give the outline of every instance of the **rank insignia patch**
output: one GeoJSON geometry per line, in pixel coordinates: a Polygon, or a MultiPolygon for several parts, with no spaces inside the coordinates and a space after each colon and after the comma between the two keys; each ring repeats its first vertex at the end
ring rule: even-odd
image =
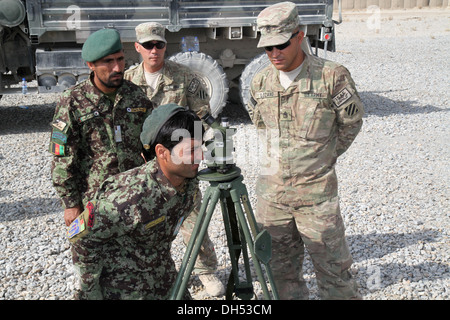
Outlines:
{"type": "Polygon", "coordinates": [[[162,216],[146,224],[145,227],[146,230],[149,229],[162,222],[165,221],[166,216],[162,216]]]}

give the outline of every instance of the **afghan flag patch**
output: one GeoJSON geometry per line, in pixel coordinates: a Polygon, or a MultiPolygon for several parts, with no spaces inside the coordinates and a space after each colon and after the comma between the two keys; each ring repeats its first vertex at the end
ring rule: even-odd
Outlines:
{"type": "Polygon", "coordinates": [[[52,141],[51,143],[50,150],[51,153],[58,156],[64,156],[65,154],[65,146],[61,144],[56,143],[52,141]]]}

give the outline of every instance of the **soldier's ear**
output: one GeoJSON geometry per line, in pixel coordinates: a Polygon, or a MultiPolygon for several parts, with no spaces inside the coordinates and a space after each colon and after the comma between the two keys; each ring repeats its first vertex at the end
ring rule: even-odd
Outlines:
{"type": "Polygon", "coordinates": [[[157,144],[155,147],[155,151],[157,159],[161,161],[168,161],[167,156],[170,155],[170,152],[165,152],[169,150],[161,144],[157,144]]]}
{"type": "Polygon", "coordinates": [[[93,71],[95,68],[95,64],[92,62],[86,62],[86,63],[90,69],[91,70],[93,71]]]}

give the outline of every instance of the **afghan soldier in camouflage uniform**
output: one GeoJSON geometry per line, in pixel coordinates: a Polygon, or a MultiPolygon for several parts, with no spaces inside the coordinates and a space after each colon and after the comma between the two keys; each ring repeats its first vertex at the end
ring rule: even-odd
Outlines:
{"type": "Polygon", "coordinates": [[[125,64],[119,33],[112,29],[103,29],[92,34],[85,43],[82,50],[82,56],[92,71],[90,78],[64,92],[56,107],[52,125],[50,152],[54,154],[52,165],[52,177],[54,186],[61,199],[65,208],[64,219],[67,226],[80,214],[81,210],[94,195],[101,182],[110,176],[138,166],[144,163],[139,153],[142,148],[139,138],[143,122],[152,109],[152,104],[140,87],[123,79],[125,64]]]}
{"type": "MultiPolygon", "coordinates": [[[[195,179],[202,156],[202,140],[194,136],[194,126],[202,126],[200,119],[191,111],[174,104],[170,104],[152,112],[144,124],[140,140],[144,146],[153,151],[157,156],[141,166],[111,177],[102,183],[95,196],[88,204],[85,211],[68,227],[68,235],[73,247],[73,263],[81,279],[80,288],[76,295],[77,299],[167,299],[177,276],[175,264],[171,256],[170,248],[184,219],[193,209],[199,181],[195,179]],[[188,130],[189,136],[181,138],[179,142],[171,140],[172,132],[178,129],[188,130]]],[[[189,299],[190,295],[186,289],[185,299],[189,299]]]]}
{"type": "MultiPolygon", "coordinates": [[[[201,118],[210,113],[209,98],[205,93],[206,91],[197,76],[187,67],[172,61],[165,59],[166,46],[165,29],[161,24],[152,22],[140,24],[136,28],[136,36],[135,49],[141,56],[143,61],[138,65],[131,68],[125,72],[125,78],[140,86],[146,93],[156,107],[164,104],[173,103],[183,106],[187,106],[201,118]]],[[[208,234],[206,234],[196,262],[194,273],[198,274],[208,293],[212,296],[221,296],[225,290],[223,285],[214,273],[217,267],[217,258],[214,250],[214,246],[210,239],[208,234]]],[[[201,196],[198,196],[195,210],[183,224],[181,231],[185,243],[188,243],[201,205],[201,196]]]]}
{"type": "Polygon", "coordinates": [[[290,2],[282,2],[269,7],[262,11],[257,18],[257,25],[262,35],[257,47],[264,47],[272,64],[256,75],[252,81],[249,108],[252,120],[257,127],[266,130],[268,149],[268,166],[262,168],[256,190],[258,198],[256,218],[271,234],[273,243],[273,254],[271,264],[277,288],[282,299],[307,299],[309,295],[302,273],[305,245],[311,257],[315,268],[320,295],[324,299],[360,299],[356,284],[349,271],[352,259],[345,237],[344,226],[339,207],[337,179],[335,168],[337,157],[347,150],[360,130],[362,123],[363,107],[348,70],[339,64],[306,54],[301,50],[301,43],[305,35],[299,23],[298,14],[295,4],[290,2]]]}

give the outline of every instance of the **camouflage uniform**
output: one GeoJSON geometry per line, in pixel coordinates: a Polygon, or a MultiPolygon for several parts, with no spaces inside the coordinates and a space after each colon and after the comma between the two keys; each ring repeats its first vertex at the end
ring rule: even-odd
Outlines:
{"type": "Polygon", "coordinates": [[[139,139],[143,122],[152,109],[152,104],[139,87],[128,81],[124,81],[123,85],[117,90],[114,101],[97,89],[92,82],[93,73],[91,78],[65,91],[57,105],[52,124],[52,130],[50,146],[50,152],[54,154],[52,165],[52,174],[53,184],[63,203],[66,208],[78,206],[84,207],[89,199],[93,198],[95,192],[102,182],[111,175],[131,169],[144,163],[140,153],[142,146],[139,139]]]}
{"type": "Polygon", "coordinates": [[[202,87],[201,82],[189,68],[177,63],[166,59],[164,65],[162,75],[157,84],[156,90],[154,90],[147,84],[144,73],[144,67],[143,63],[126,70],[124,78],[133,82],[141,87],[156,107],[164,104],[175,103],[181,106],[187,106],[197,114],[201,118],[210,111],[209,104],[209,97],[198,96],[198,94],[202,87]]]}
{"type": "Polygon", "coordinates": [[[301,72],[287,90],[280,86],[277,69],[270,66],[257,75],[252,82],[252,120],[258,128],[267,128],[269,165],[261,170],[272,174],[260,175],[256,191],[258,196],[257,219],[271,232],[273,243],[273,258],[271,263],[281,297],[299,299],[308,297],[306,287],[303,280],[298,280],[304,256],[303,242],[306,245],[315,265],[319,288],[323,298],[353,298],[358,296],[355,285],[348,270],[353,262],[345,239],[343,222],[339,211],[335,165],[337,157],[349,147],[359,131],[362,124],[363,108],[349,73],[345,68],[332,62],[311,56],[306,56],[301,72]],[[340,292],[336,292],[335,287],[340,287],[340,292]]]}
{"type": "MultiPolygon", "coordinates": [[[[347,69],[336,63],[305,54],[301,71],[286,90],[280,83],[279,71],[271,64],[255,76],[251,84],[251,96],[249,107],[251,119],[258,129],[265,129],[267,139],[267,161],[263,165],[256,189],[258,200],[256,215],[257,221],[270,232],[273,241],[271,266],[277,288],[282,299],[308,299],[308,290],[302,277],[302,267],[304,256],[304,245],[308,249],[315,268],[320,295],[325,299],[343,299],[360,298],[354,281],[348,271],[353,261],[345,238],[344,227],[339,207],[337,180],[335,165],[338,156],[347,150],[360,130],[362,123],[363,107],[350,74],[347,69]]],[[[279,10],[270,13],[290,12],[279,10]]],[[[281,43],[290,37],[289,32],[281,43]]],[[[265,46],[278,44],[266,42],[265,46]]],[[[264,41],[271,40],[266,37],[264,41]]]]}
{"type": "MultiPolygon", "coordinates": [[[[208,96],[199,95],[199,91],[205,91],[199,79],[187,66],[165,59],[162,74],[154,90],[147,84],[145,76],[144,66],[143,62],[125,71],[125,79],[129,80],[143,88],[147,95],[154,104],[155,108],[161,105],[172,103],[182,106],[187,106],[198,115],[200,119],[208,113],[210,113],[209,100],[208,96]]],[[[194,273],[201,274],[208,274],[213,272],[217,267],[217,258],[214,250],[214,246],[207,233],[201,247],[195,266],[194,273]]],[[[188,243],[198,215],[201,205],[202,196],[199,196],[194,211],[184,223],[181,230],[184,242],[188,243]]],[[[146,28],[152,28],[152,32],[158,36],[159,41],[164,40],[164,31],[155,24],[147,23],[137,27],[137,32],[146,33],[146,28]]]]}
{"type": "MultiPolygon", "coordinates": [[[[155,159],[142,166],[109,178],[101,186],[92,202],[88,203],[86,210],[72,223],[68,230],[68,235],[73,247],[73,262],[81,280],[81,286],[75,297],[80,299],[167,299],[177,275],[175,265],[170,252],[171,244],[177,234],[183,219],[192,211],[199,182],[195,179],[187,179],[182,192],[177,191],[164,175],[155,159]]],[[[188,291],[185,298],[190,298],[188,291]]]]}

